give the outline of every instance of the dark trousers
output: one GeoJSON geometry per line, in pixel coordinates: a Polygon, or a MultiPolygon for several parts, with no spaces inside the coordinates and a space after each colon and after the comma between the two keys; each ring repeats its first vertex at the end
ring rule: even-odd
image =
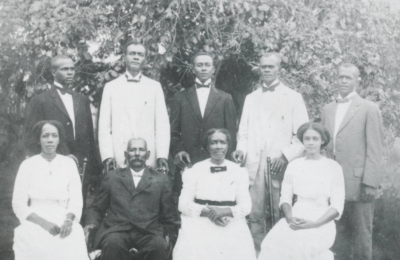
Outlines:
{"type": "Polygon", "coordinates": [[[160,236],[154,235],[142,235],[136,231],[130,230],[132,231],[110,233],[103,238],[101,245],[102,252],[101,255],[101,260],[132,260],[132,254],[129,250],[133,247],[139,251],[136,255],[135,259],[148,260],[166,260],[166,242],[164,238],[160,236]]]}
{"type": "Polygon", "coordinates": [[[332,249],[336,255],[335,260],[372,260],[372,230],[373,224],[374,202],[365,203],[358,201],[346,201],[343,213],[340,220],[336,222],[337,230],[336,240],[332,249]]]}

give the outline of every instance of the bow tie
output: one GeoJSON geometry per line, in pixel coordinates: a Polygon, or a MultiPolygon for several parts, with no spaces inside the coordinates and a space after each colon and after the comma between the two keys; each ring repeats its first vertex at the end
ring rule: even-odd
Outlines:
{"type": "Polygon", "coordinates": [[[72,91],[71,90],[67,88],[63,88],[56,86],[55,86],[60,92],[63,96],[64,95],[67,93],[71,95],[72,93],[72,91]]]}
{"type": "Polygon", "coordinates": [[[206,85],[200,84],[201,83],[196,83],[196,85],[197,89],[202,88],[209,88],[210,86],[210,84],[206,85]]]}
{"type": "Polygon", "coordinates": [[[336,99],[336,102],[339,103],[346,103],[350,101],[348,98],[343,98],[345,99],[336,99]]]}
{"type": "Polygon", "coordinates": [[[275,88],[280,84],[280,82],[276,82],[278,83],[273,84],[268,87],[265,87],[264,85],[265,83],[263,84],[262,89],[263,93],[270,91],[270,92],[274,92],[275,88]]]}
{"type": "Polygon", "coordinates": [[[225,166],[219,166],[217,167],[210,167],[211,173],[215,173],[227,171],[227,167],[225,166]]]}
{"type": "Polygon", "coordinates": [[[141,78],[142,75],[140,75],[138,79],[132,79],[128,78],[128,76],[126,73],[125,76],[127,80],[127,82],[132,82],[136,83],[140,82],[141,78]]]}

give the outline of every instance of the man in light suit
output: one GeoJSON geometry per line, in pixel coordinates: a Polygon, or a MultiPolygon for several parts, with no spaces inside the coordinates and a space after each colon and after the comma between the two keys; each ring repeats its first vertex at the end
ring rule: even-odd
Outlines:
{"type": "Polygon", "coordinates": [[[87,160],[86,171],[83,186],[83,197],[85,201],[89,185],[97,185],[101,174],[101,164],[98,157],[94,136],[92,117],[89,99],[85,96],[75,92],[70,88],[73,82],[75,71],[74,62],[67,56],[59,55],[52,58],[51,63],[51,71],[54,77],[54,82],[49,90],[39,95],[33,97],[27,109],[27,113],[25,129],[25,133],[28,134],[34,125],[41,120],[55,120],[61,123],[65,131],[67,147],[69,151],[67,155],[73,158],[78,166],[82,167],[84,162],[85,157],[87,160]]]}
{"type": "MultiPolygon", "coordinates": [[[[209,153],[202,146],[206,131],[212,128],[224,128],[228,130],[232,136],[236,136],[236,114],[231,95],[217,89],[212,82],[212,76],[215,70],[212,56],[205,52],[200,52],[193,57],[193,71],[196,77],[195,84],[189,88],[175,94],[171,107],[171,146],[170,151],[176,164],[182,169],[189,164],[193,164],[206,159],[210,157],[209,153]]],[[[181,173],[176,173],[174,183],[174,191],[180,193],[182,186],[181,173]]],[[[236,148],[236,139],[231,143],[229,155],[236,148]]]]}
{"type": "Polygon", "coordinates": [[[344,210],[341,218],[337,223],[337,235],[333,250],[336,254],[336,259],[345,260],[349,259],[360,260],[372,260],[372,227],[375,195],[383,172],[383,150],[384,142],[382,120],[379,109],[374,103],[363,99],[355,92],[358,83],[359,71],[357,67],[352,64],[342,64],[338,71],[338,78],[339,94],[336,101],[330,103],[324,107],[322,114],[322,121],[329,130],[333,140],[327,147],[327,156],[335,160],[342,166],[345,180],[345,186],[346,198],[344,210]]]}
{"type": "Polygon", "coordinates": [[[254,241],[258,253],[260,249],[260,245],[266,234],[267,227],[266,222],[266,158],[270,157],[272,161],[271,169],[273,176],[272,187],[275,220],[280,219],[279,208],[280,187],[286,165],[294,159],[302,155],[305,146],[294,136],[301,125],[309,121],[307,110],[301,94],[285,86],[278,78],[281,59],[278,53],[269,53],[262,56],[260,60],[260,66],[261,78],[263,86],[250,94],[246,97],[239,127],[237,149],[232,156],[236,162],[244,164],[249,173],[250,181],[250,192],[252,200],[252,211],[247,219],[254,241]]]}
{"type": "Polygon", "coordinates": [[[103,93],[100,111],[99,126],[99,145],[101,157],[106,170],[125,166],[125,158],[123,152],[131,136],[142,136],[147,142],[148,149],[150,152],[150,157],[148,161],[149,166],[156,167],[168,171],[168,165],[167,161],[170,141],[170,127],[168,115],[162,88],[159,82],[153,80],[143,75],[141,71],[144,65],[146,56],[146,50],[144,46],[137,41],[131,40],[125,45],[125,56],[126,72],[116,79],[106,84],[103,93]]]}
{"type": "Polygon", "coordinates": [[[145,140],[141,138],[132,138],[128,143],[125,153],[128,166],[124,168],[119,168],[108,173],[104,178],[97,194],[88,212],[87,223],[84,229],[87,239],[91,230],[99,228],[94,237],[94,249],[101,249],[101,260],[132,260],[131,248],[138,250],[137,255],[138,259],[147,260],[165,260],[170,245],[169,241],[176,238],[176,228],[174,222],[176,218],[172,196],[170,181],[167,176],[160,172],[146,166],[146,161],[150,155],[145,140]]]}

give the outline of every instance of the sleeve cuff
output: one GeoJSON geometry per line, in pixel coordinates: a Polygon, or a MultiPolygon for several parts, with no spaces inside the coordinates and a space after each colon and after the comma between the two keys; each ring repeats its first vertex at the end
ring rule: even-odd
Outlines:
{"type": "Polygon", "coordinates": [[[189,204],[185,213],[187,215],[193,217],[199,217],[202,211],[205,207],[205,206],[197,204],[193,202],[189,204]]]}

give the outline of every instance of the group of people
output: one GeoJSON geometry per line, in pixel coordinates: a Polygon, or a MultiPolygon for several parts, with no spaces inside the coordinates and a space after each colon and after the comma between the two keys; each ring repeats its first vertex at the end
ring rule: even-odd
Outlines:
{"type": "Polygon", "coordinates": [[[145,76],[141,73],[147,54],[145,46],[131,39],[126,45],[124,54],[127,72],[104,86],[99,119],[99,146],[101,161],[97,155],[88,98],[69,89],[75,74],[74,62],[69,58],[61,55],[52,58],[51,66],[54,82],[51,89],[33,98],[29,104],[26,128],[26,144],[31,156],[22,163],[17,175],[13,198],[13,209],[22,224],[15,229],[14,248],[16,259],[89,259],[84,239],[94,236],[93,248],[101,250],[100,260],[129,259],[164,260],[171,252],[173,260],[228,259],[307,259],[332,260],[363,259],[372,259],[372,223],[375,197],[383,167],[383,140],[382,119],[377,105],[360,97],[356,92],[359,80],[359,70],[354,64],[345,63],[338,68],[337,79],[338,93],[334,101],[326,105],[321,114],[321,123],[310,122],[302,95],[284,85],[279,79],[281,57],[276,53],[264,54],[260,60],[260,76],[262,87],[246,96],[238,130],[236,120],[236,110],[231,95],[219,90],[212,81],[214,70],[213,56],[203,51],[193,56],[194,85],[175,94],[169,116],[161,84],[145,76]],[[81,217],[88,185],[99,185],[93,202],[81,217]],[[177,168],[173,184],[165,173],[169,171],[168,158],[170,154],[177,168]],[[85,167],[86,176],[81,187],[78,171],[85,167]],[[179,219],[173,194],[179,194],[178,210],[181,214],[179,219]],[[278,220],[275,226],[270,225],[270,217],[278,220]],[[271,158],[271,165],[267,168],[267,158],[271,158]],[[273,174],[269,184],[267,174],[273,174]],[[272,195],[272,205],[267,204],[272,195]],[[101,176],[103,167],[106,174],[101,176]]]}

